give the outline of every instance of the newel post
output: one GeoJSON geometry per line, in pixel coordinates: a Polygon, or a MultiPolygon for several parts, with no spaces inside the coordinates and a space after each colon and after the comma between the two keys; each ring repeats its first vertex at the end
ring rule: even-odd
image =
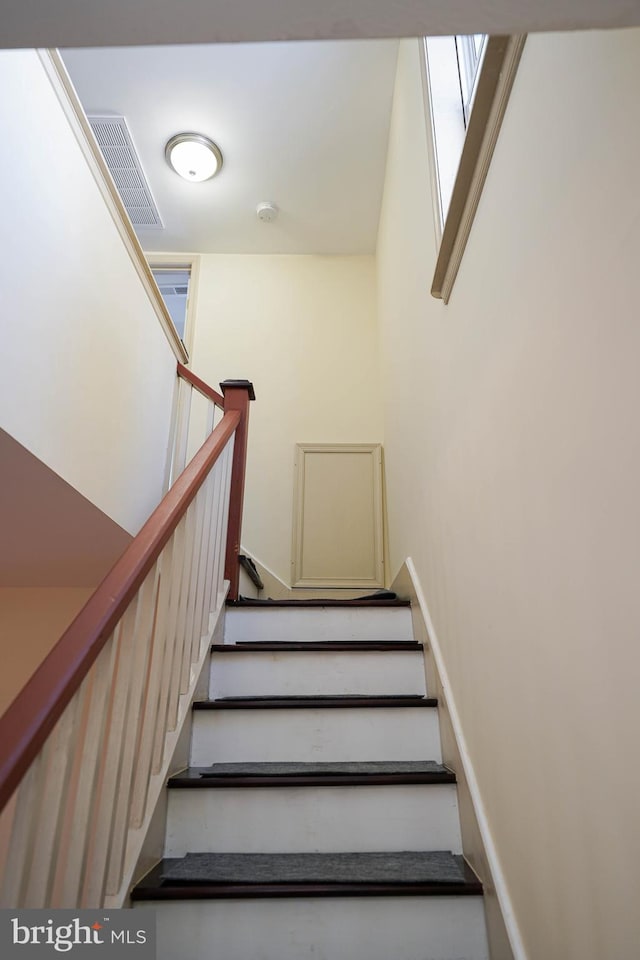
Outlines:
{"type": "Polygon", "coordinates": [[[245,480],[249,411],[249,402],[256,399],[253,384],[247,380],[226,380],[220,384],[224,399],[224,412],[238,411],[242,417],[236,430],[231,477],[231,486],[225,564],[225,579],[230,581],[229,599],[237,600],[239,592],[239,557],[245,480]]]}

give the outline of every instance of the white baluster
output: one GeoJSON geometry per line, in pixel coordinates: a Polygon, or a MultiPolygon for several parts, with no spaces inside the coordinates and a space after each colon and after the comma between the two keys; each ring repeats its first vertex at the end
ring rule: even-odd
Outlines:
{"type": "Polygon", "coordinates": [[[216,552],[218,559],[218,566],[216,578],[218,593],[216,609],[221,601],[221,597],[223,589],[229,512],[231,485],[231,477],[235,439],[235,434],[230,439],[223,454],[225,458],[224,469],[226,479],[224,491],[222,521],[218,534],[218,540],[216,552]]]}
{"type": "Polygon", "coordinates": [[[130,686],[133,679],[132,675],[135,640],[135,627],[138,603],[136,598],[131,603],[115,631],[115,640],[117,648],[113,681],[107,715],[107,733],[97,781],[98,802],[89,829],[86,873],[80,905],[84,907],[96,907],[103,903],[107,864],[113,828],[113,812],[117,794],[123,741],[128,732],[125,726],[130,686]]]}
{"type": "Polygon", "coordinates": [[[163,672],[166,657],[170,656],[167,632],[169,609],[172,591],[176,589],[175,584],[177,572],[181,571],[182,551],[175,546],[184,540],[184,518],[178,528],[164,549],[159,559],[160,567],[160,577],[156,619],[153,627],[151,662],[144,707],[139,749],[136,765],[132,800],[131,823],[136,828],[141,827],[145,814],[152,761],[154,737],[158,728],[163,672]]]}
{"type": "Polygon", "coordinates": [[[186,647],[190,647],[198,575],[201,544],[204,534],[203,526],[204,520],[206,491],[202,486],[190,508],[194,513],[194,528],[188,576],[188,582],[183,584],[181,602],[176,629],[175,672],[172,674],[167,715],[167,730],[171,731],[175,730],[177,722],[183,659],[186,647]]]}
{"type": "Polygon", "coordinates": [[[152,773],[156,774],[160,771],[164,754],[167,725],[168,708],[171,685],[177,662],[177,634],[179,617],[185,591],[188,589],[188,579],[190,575],[191,545],[195,531],[195,512],[193,502],[174,535],[174,547],[175,561],[173,568],[170,602],[166,622],[166,641],[158,708],[157,723],[154,733],[152,756],[152,773]]]}
{"type": "Polygon", "coordinates": [[[151,639],[156,612],[156,604],[159,579],[157,561],[141,587],[138,595],[137,614],[134,630],[134,646],[132,662],[132,676],[125,708],[126,714],[120,748],[120,765],[116,800],[112,814],[112,829],[107,870],[106,895],[115,895],[119,891],[122,881],[124,858],[130,818],[134,768],[139,747],[144,697],[148,679],[151,639]]]}
{"type": "Polygon", "coordinates": [[[60,850],[51,900],[52,907],[72,909],[78,905],[86,867],[89,826],[96,809],[98,796],[96,786],[106,738],[106,723],[115,663],[116,646],[113,634],[103,648],[82,685],[81,690],[83,701],[79,710],[79,736],[73,767],[70,774],[70,783],[61,835],[60,850]]]}
{"type": "Polygon", "coordinates": [[[187,638],[191,637],[191,643],[186,643],[183,653],[180,686],[180,694],[186,693],[189,687],[192,663],[198,660],[202,630],[202,609],[205,591],[208,560],[211,520],[213,504],[215,465],[202,488],[205,504],[202,525],[202,537],[198,565],[192,626],[187,638]]]}
{"type": "MultiPolygon", "coordinates": [[[[216,537],[221,518],[222,495],[224,483],[224,453],[214,467],[213,488],[213,495],[211,519],[208,531],[207,563],[205,579],[205,590],[202,607],[199,632],[201,637],[208,637],[210,616],[212,611],[213,596],[217,598],[217,590],[214,583],[216,560],[216,537]]],[[[198,651],[193,659],[198,659],[199,649],[198,651]]]]}
{"type": "MultiPolygon", "coordinates": [[[[9,856],[10,845],[13,828],[17,802],[17,790],[13,795],[5,806],[0,815],[0,877],[4,877],[11,863],[9,856]]],[[[4,902],[0,901],[0,907],[5,906],[4,902]]]]}
{"type": "Polygon", "coordinates": [[[35,828],[43,801],[43,775],[42,754],[40,753],[35,759],[18,788],[15,813],[9,847],[8,863],[12,866],[4,875],[2,895],[0,901],[2,907],[25,907],[25,895],[32,861],[35,838],[35,828]]]}
{"type": "Polygon", "coordinates": [[[33,854],[28,872],[24,903],[27,908],[43,908],[49,904],[54,875],[54,870],[60,848],[60,836],[70,774],[78,737],[78,708],[82,706],[83,697],[76,692],[49,736],[41,752],[41,768],[43,801],[37,819],[33,824],[33,854]]]}

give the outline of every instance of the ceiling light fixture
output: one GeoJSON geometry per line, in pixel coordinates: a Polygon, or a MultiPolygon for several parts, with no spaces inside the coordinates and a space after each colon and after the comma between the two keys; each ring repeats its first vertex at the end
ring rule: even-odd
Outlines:
{"type": "Polygon", "coordinates": [[[222,154],[218,146],[206,136],[195,133],[182,133],[172,137],[166,145],[165,156],[168,163],[177,174],[186,180],[196,182],[200,182],[210,179],[218,173],[222,166],[223,160],[222,154]]]}

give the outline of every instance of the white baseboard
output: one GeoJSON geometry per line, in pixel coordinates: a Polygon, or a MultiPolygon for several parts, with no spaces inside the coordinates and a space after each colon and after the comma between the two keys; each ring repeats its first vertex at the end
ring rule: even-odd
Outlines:
{"type": "Polygon", "coordinates": [[[446,703],[451,726],[454,735],[483,846],[484,852],[514,960],[528,960],[526,952],[509,892],[487,816],[480,789],[458,711],[454,692],[451,685],[444,657],[415,566],[411,558],[407,558],[405,565],[426,630],[433,659],[439,675],[440,684],[446,703]]]}

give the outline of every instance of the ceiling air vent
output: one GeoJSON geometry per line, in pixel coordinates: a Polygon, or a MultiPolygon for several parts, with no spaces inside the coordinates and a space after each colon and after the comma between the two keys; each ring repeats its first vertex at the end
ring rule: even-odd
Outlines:
{"type": "Polygon", "coordinates": [[[163,224],[152,194],[144,174],[124,117],[116,116],[88,115],[88,120],[133,226],[138,227],[162,229],[163,224]]]}

